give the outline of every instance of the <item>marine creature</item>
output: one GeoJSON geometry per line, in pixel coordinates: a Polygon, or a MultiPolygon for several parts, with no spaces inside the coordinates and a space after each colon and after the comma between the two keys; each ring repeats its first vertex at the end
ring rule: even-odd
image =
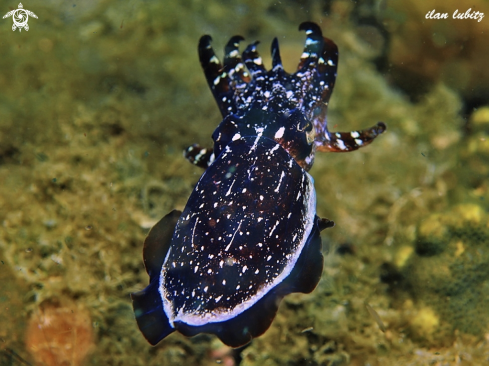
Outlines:
{"type": "Polygon", "coordinates": [[[210,43],[212,38],[207,35],[201,37],[198,47],[201,66],[224,119],[213,133],[214,149],[206,149],[194,144],[184,154],[191,162],[206,169],[190,196],[183,212],[173,211],[159,221],[150,231],[144,243],[143,256],[150,283],[143,291],[132,294],[133,306],[138,326],[147,340],[154,345],[176,330],[188,337],[202,332],[215,334],[226,345],[237,347],[244,345],[267,330],[274,318],[282,297],[293,292],[309,293],[315,288],[322,274],[323,262],[320,233],[323,229],[334,226],[333,222],[316,216],[316,198],[313,178],[306,172],[312,167],[316,151],[347,152],[367,145],[387,128],[382,122],[366,130],[349,132],[328,132],[326,112],[336,77],[338,58],[337,45],[323,36],[319,25],[307,21],[298,27],[308,35],[297,71],[291,75],[283,70],[276,37],[271,44],[272,69],[267,72],[257,51],[257,41],[248,46],[241,57],[238,48],[242,37],[234,35],[226,45],[223,65],[217,58],[210,43]]]}

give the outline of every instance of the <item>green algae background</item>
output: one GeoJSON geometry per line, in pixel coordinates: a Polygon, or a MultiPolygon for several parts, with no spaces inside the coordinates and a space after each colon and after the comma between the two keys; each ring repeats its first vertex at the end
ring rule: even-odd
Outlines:
{"type": "MultiPolygon", "coordinates": [[[[424,14],[434,8],[448,12],[467,10],[455,2],[420,1],[404,6],[387,2],[305,1],[32,1],[22,4],[39,18],[29,18],[29,31],[12,31],[12,18],[1,19],[0,23],[0,365],[260,365],[483,365],[489,361],[489,227],[488,223],[489,123],[487,61],[489,17],[481,20],[427,21],[424,14]],[[211,34],[218,55],[231,35],[242,34],[248,42],[261,39],[260,53],[270,66],[269,44],[277,35],[286,71],[293,72],[302,52],[305,35],[296,29],[303,20],[318,21],[325,35],[339,44],[340,56],[338,77],[329,109],[329,128],[334,131],[361,129],[383,120],[389,129],[368,148],[347,154],[317,154],[312,174],[316,185],[319,215],[335,221],[337,226],[324,232],[325,270],[318,288],[310,295],[292,294],[283,301],[271,329],[243,350],[231,351],[210,335],[202,335],[189,339],[175,333],[153,348],[142,338],[134,319],[129,294],[145,287],[148,281],[142,261],[142,242],[151,225],[173,208],[182,209],[202,171],[185,161],[181,150],[193,143],[210,146],[210,135],[221,119],[199,65],[196,48],[201,34],[211,34]],[[359,20],[371,17],[378,19],[386,34],[359,20]],[[64,317],[68,325],[58,326],[47,314],[64,317]],[[387,330],[383,333],[368,308],[375,311],[387,330]],[[384,67],[375,67],[384,56],[384,67]]],[[[18,7],[18,3],[1,0],[2,15],[18,7]]],[[[489,15],[487,3],[479,0],[473,6],[489,15]]]]}

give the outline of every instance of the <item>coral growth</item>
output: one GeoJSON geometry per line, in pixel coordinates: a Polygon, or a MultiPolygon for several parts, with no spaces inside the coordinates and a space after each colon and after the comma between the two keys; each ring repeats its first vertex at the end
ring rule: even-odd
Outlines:
{"type": "Polygon", "coordinates": [[[35,360],[36,365],[45,366],[77,366],[82,365],[83,361],[94,346],[94,335],[92,323],[90,316],[86,310],[81,306],[67,300],[52,302],[45,302],[39,306],[39,308],[33,312],[30,318],[26,336],[26,347],[35,360]]]}
{"type": "Polygon", "coordinates": [[[415,251],[402,271],[419,309],[412,321],[411,331],[414,339],[419,338],[436,343],[445,342],[454,336],[456,330],[464,333],[481,336],[489,332],[489,300],[487,296],[489,288],[489,230],[487,215],[479,205],[471,204],[463,204],[441,213],[435,213],[421,220],[415,243],[415,251]]]}

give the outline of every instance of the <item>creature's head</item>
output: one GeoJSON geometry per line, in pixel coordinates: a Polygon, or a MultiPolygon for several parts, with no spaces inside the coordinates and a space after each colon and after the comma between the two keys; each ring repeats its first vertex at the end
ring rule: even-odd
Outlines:
{"type": "Polygon", "coordinates": [[[214,132],[214,155],[217,157],[227,144],[241,136],[263,136],[276,140],[306,171],[312,167],[315,151],[351,151],[366,145],[386,129],[382,122],[367,130],[344,133],[332,133],[328,132],[326,114],[329,101],[336,78],[338,59],[338,49],[334,42],[322,36],[321,30],[317,24],[305,21],[298,29],[306,31],[307,36],[304,49],[297,71],[291,75],[284,71],[279,53],[278,40],[274,39],[271,46],[272,60],[272,69],[267,71],[256,49],[258,42],[253,43],[246,48],[241,58],[238,47],[243,38],[239,36],[232,37],[225,48],[224,61],[222,65],[210,45],[211,37],[206,35],[201,38],[199,44],[199,57],[207,79],[224,119],[214,132]]]}
{"type": "Polygon", "coordinates": [[[321,29],[315,23],[307,22],[300,25],[299,30],[305,30],[307,35],[306,43],[297,71],[291,75],[284,71],[281,61],[277,38],[272,43],[272,69],[268,71],[264,68],[262,60],[256,49],[258,41],[248,46],[241,57],[238,50],[239,42],[244,38],[237,36],[231,38],[225,49],[224,66],[219,62],[210,44],[211,36],[202,36],[199,45],[199,56],[208,81],[224,119],[214,133],[213,137],[216,144],[214,152],[217,156],[224,146],[238,136],[255,135],[262,135],[273,139],[282,145],[306,171],[312,165],[315,149],[316,133],[325,131],[327,104],[335,82],[338,56],[337,47],[332,41],[322,37],[321,29]]]}

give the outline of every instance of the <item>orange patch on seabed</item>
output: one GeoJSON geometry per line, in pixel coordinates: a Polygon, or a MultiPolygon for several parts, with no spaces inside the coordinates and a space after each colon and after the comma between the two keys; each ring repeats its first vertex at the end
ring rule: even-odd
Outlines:
{"type": "Polygon", "coordinates": [[[81,365],[86,356],[94,346],[93,339],[94,337],[92,323],[89,313],[80,306],[71,301],[64,301],[62,302],[46,302],[40,305],[38,309],[32,314],[30,318],[26,336],[26,347],[35,360],[36,365],[55,366],[76,366],[81,365]]]}

